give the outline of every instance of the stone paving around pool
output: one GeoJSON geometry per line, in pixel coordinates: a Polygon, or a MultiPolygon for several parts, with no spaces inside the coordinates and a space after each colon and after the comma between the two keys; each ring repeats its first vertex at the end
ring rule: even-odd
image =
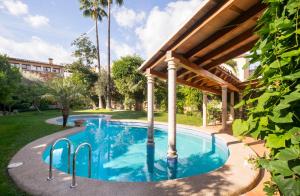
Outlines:
{"type": "MultiPolygon", "coordinates": [[[[214,135],[218,138],[224,140],[227,144],[230,152],[230,156],[223,167],[214,171],[201,175],[178,179],[156,182],[135,183],[131,182],[119,182],[101,181],[87,178],[77,177],[78,187],[71,189],[70,186],[72,177],[70,175],[54,169],[53,174],[55,178],[51,181],[47,181],[49,165],[42,161],[42,154],[47,147],[54,141],[59,138],[82,131],[86,127],[73,128],[44,137],[34,141],[22,148],[12,159],[9,163],[23,162],[23,165],[8,170],[9,174],[15,183],[23,190],[32,195],[99,195],[103,196],[126,195],[156,195],[154,196],[163,195],[239,195],[245,193],[250,190],[256,185],[259,178],[260,171],[254,168],[248,161],[249,158],[256,157],[256,153],[246,145],[227,133],[219,133],[215,131],[217,129],[193,127],[192,126],[178,125],[187,128],[207,132],[214,135]]],[[[146,122],[142,121],[122,120],[122,122],[146,122]]],[[[156,122],[155,125],[166,125],[166,123],[160,123],[156,122]]]]}

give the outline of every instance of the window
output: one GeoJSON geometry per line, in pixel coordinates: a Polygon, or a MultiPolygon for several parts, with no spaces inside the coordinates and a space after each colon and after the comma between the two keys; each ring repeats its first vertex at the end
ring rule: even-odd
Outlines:
{"type": "Polygon", "coordinates": [[[36,71],[42,71],[42,70],[41,66],[36,66],[36,71]]]}
{"type": "Polygon", "coordinates": [[[31,65],[27,64],[22,64],[22,69],[27,70],[31,70],[31,65]]]}
{"type": "Polygon", "coordinates": [[[51,67],[43,67],[44,72],[51,72],[51,67]]]}
{"type": "Polygon", "coordinates": [[[59,73],[60,73],[60,69],[58,68],[54,68],[53,67],[52,72],[59,73]]]}

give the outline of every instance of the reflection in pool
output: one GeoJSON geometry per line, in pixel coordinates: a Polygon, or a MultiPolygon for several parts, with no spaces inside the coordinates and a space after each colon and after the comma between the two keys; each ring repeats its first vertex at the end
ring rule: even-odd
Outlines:
{"type": "MultiPolygon", "coordinates": [[[[101,180],[118,181],[143,182],[148,181],[158,181],[191,176],[202,174],[216,169],[222,166],[229,156],[227,147],[223,142],[210,135],[185,129],[178,129],[177,136],[177,141],[178,161],[167,162],[167,126],[162,126],[155,128],[155,147],[147,146],[147,131],[146,124],[140,123],[131,123],[109,122],[99,117],[90,117],[86,119],[86,129],[76,134],[68,136],[75,147],[84,142],[89,142],[92,146],[92,178],[101,180]]],[[[64,143],[59,143],[54,150],[54,167],[65,172],[67,171],[67,145],[64,143]]],[[[79,153],[77,159],[77,176],[87,177],[88,162],[87,149],[82,149],[79,153]]],[[[43,155],[43,160],[49,164],[49,148],[47,148],[43,155]]],[[[72,117],[69,121],[74,121],[77,117],[72,117]]]]}

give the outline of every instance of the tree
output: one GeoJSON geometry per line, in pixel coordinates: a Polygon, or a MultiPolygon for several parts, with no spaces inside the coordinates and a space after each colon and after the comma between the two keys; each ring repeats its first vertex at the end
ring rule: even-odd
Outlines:
{"type": "Polygon", "coordinates": [[[79,61],[75,62],[74,62],[71,64],[66,66],[66,70],[68,70],[72,74],[70,78],[75,84],[79,84],[84,87],[84,91],[82,93],[86,98],[90,99],[92,104],[93,104],[94,108],[96,108],[95,102],[95,98],[94,98],[97,94],[96,95],[95,84],[100,76],[92,70],[91,69],[91,68],[84,65],[79,61]]]}
{"type": "Polygon", "coordinates": [[[0,103],[4,105],[10,104],[12,100],[12,97],[16,91],[17,88],[20,83],[21,79],[21,75],[18,69],[14,67],[12,67],[8,61],[7,57],[4,55],[0,55],[0,103]]]}
{"type": "Polygon", "coordinates": [[[300,195],[300,108],[300,61],[299,38],[300,40],[299,18],[300,0],[284,0],[280,1],[268,0],[264,0],[269,6],[260,19],[258,25],[258,34],[260,38],[252,50],[252,63],[258,62],[260,64],[251,78],[259,80],[259,83],[256,89],[249,87],[244,93],[244,100],[237,107],[243,106],[247,108],[248,116],[246,120],[239,119],[234,121],[233,130],[235,135],[249,135],[266,141],[266,146],[270,151],[266,156],[253,160],[258,166],[267,170],[271,173],[271,181],[267,183],[264,190],[270,195],[278,194],[283,195],[300,195]]]}
{"type": "Polygon", "coordinates": [[[82,10],[84,16],[92,18],[95,22],[96,36],[97,53],[98,69],[99,70],[101,69],[100,60],[100,50],[99,43],[98,24],[98,20],[101,21],[104,19],[102,18],[107,16],[107,15],[103,7],[103,5],[105,5],[106,0],[80,0],[80,10],[82,10]]]}
{"type": "Polygon", "coordinates": [[[178,101],[182,101],[184,106],[187,107],[189,107],[191,111],[196,111],[201,109],[202,105],[202,101],[203,95],[201,91],[195,88],[190,87],[186,86],[179,86],[178,93],[180,93],[183,95],[183,99],[178,101]]]}
{"type": "Polygon", "coordinates": [[[156,106],[158,106],[160,110],[165,111],[167,111],[168,103],[168,87],[167,82],[161,80],[157,78],[155,79],[154,88],[154,93],[156,106]]]}
{"type": "Polygon", "coordinates": [[[235,73],[239,72],[237,70],[237,62],[235,60],[231,59],[232,60],[228,60],[228,61],[224,63],[227,65],[231,67],[234,71],[235,73]]]}
{"type": "MultiPolygon", "coordinates": [[[[110,49],[110,45],[111,37],[110,39],[111,33],[111,4],[114,3],[113,0],[107,0],[108,14],[108,47],[108,70],[107,77],[108,75],[107,92],[107,105],[110,110],[111,108],[111,91],[110,80],[111,82],[110,73],[111,75],[110,70],[111,70],[110,66],[111,60],[110,62],[111,56],[110,49]]],[[[120,6],[121,5],[123,4],[123,0],[115,0],[115,3],[120,6]]]]}
{"type": "Polygon", "coordinates": [[[106,89],[108,81],[107,80],[107,76],[106,78],[107,72],[103,69],[101,69],[99,73],[99,76],[97,82],[96,80],[95,86],[96,92],[99,98],[99,108],[103,108],[103,102],[102,98],[106,95],[106,90],[108,89],[106,89]]]}
{"type": "Polygon", "coordinates": [[[141,110],[142,108],[141,106],[142,102],[145,98],[146,80],[145,76],[138,72],[137,69],[143,62],[142,58],[138,56],[134,55],[136,56],[128,56],[122,57],[118,60],[113,63],[112,71],[112,75],[115,83],[118,90],[124,97],[125,98],[124,102],[131,110],[131,108],[134,102],[135,104],[135,110],[141,110]]]}
{"type": "Polygon", "coordinates": [[[81,98],[84,91],[84,87],[81,83],[75,84],[73,79],[69,77],[67,78],[55,78],[50,81],[47,85],[48,91],[48,93],[43,96],[43,98],[57,101],[60,106],[62,112],[63,120],[63,127],[66,127],[67,122],[69,114],[71,103],[81,98]]]}
{"type": "Polygon", "coordinates": [[[40,111],[40,109],[39,108],[42,97],[46,92],[46,87],[44,81],[37,77],[34,77],[34,75],[29,75],[31,76],[27,78],[23,76],[22,79],[22,83],[20,84],[18,89],[14,97],[16,103],[27,103],[34,107],[39,113],[40,111]]]}
{"type": "Polygon", "coordinates": [[[83,35],[76,39],[70,44],[75,47],[76,47],[72,55],[79,59],[79,61],[88,66],[91,66],[93,63],[94,59],[97,59],[97,49],[87,36],[83,35]]]}

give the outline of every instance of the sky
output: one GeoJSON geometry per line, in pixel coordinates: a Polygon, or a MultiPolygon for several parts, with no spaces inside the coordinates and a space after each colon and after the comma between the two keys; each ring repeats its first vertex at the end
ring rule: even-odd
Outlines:
{"type": "MultiPolygon", "coordinates": [[[[87,33],[91,40],[95,43],[95,31],[94,22],[89,18],[83,17],[82,13],[79,9],[79,0],[0,0],[0,54],[6,54],[12,57],[43,61],[47,61],[49,57],[53,58],[55,63],[61,64],[70,63],[74,60],[72,52],[71,42],[83,33],[87,33]]],[[[142,58],[147,59],[190,18],[203,4],[205,0],[124,0],[123,7],[113,6],[112,13],[111,48],[112,61],[118,59],[123,56],[136,54],[141,56],[142,58]]],[[[99,24],[101,61],[101,65],[107,65],[107,19],[106,18],[99,24]]]]}

